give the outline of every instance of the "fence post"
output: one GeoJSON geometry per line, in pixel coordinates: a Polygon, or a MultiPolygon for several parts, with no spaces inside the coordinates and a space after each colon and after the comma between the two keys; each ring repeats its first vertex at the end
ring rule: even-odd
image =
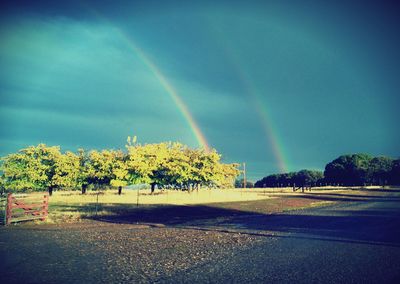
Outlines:
{"type": "Polygon", "coordinates": [[[43,207],[42,211],[43,217],[42,216],[41,221],[45,221],[48,214],[48,205],[49,195],[47,192],[44,196],[43,205],[43,207]]]}
{"type": "Polygon", "coordinates": [[[98,207],[98,203],[99,191],[97,191],[96,198],[96,204],[95,211],[95,215],[97,218],[98,207]]]}
{"type": "Polygon", "coordinates": [[[7,195],[6,214],[6,225],[9,225],[11,223],[12,213],[12,193],[8,193],[7,195]]]}

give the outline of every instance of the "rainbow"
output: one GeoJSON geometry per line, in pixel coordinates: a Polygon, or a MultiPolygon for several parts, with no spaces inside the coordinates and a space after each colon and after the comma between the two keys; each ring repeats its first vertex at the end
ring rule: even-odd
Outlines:
{"type": "Polygon", "coordinates": [[[249,76],[239,65],[241,59],[234,53],[231,47],[222,40],[224,36],[222,33],[214,34],[217,32],[210,26],[209,30],[215,41],[220,45],[233,68],[242,85],[246,89],[246,94],[254,107],[255,110],[260,119],[264,136],[270,146],[277,164],[277,167],[280,173],[285,173],[289,171],[288,163],[282,144],[279,140],[279,136],[277,131],[273,125],[269,116],[269,112],[262,99],[255,85],[249,76]]]}
{"type": "Polygon", "coordinates": [[[188,107],[184,102],[181,97],[160,69],[146,54],[138,45],[131,36],[127,35],[124,31],[111,23],[105,16],[101,15],[98,11],[86,6],[86,8],[92,12],[96,17],[104,22],[106,22],[108,26],[112,28],[115,32],[125,43],[138,57],[157,79],[161,85],[173,101],[184,118],[191,130],[200,147],[207,151],[211,150],[209,144],[205,136],[201,130],[198,124],[194,118],[188,107]]]}
{"type": "Polygon", "coordinates": [[[238,74],[242,73],[240,77],[243,84],[247,91],[246,93],[249,97],[251,101],[254,106],[257,113],[260,118],[263,129],[264,134],[270,145],[278,166],[280,173],[285,173],[289,171],[287,160],[284,155],[284,151],[279,140],[277,132],[273,126],[270,118],[268,114],[269,113],[265,105],[261,100],[256,89],[250,82],[247,78],[246,74],[242,72],[238,74]]]}
{"type": "Polygon", "coordinates": [[[202,132],[198,124],[191,113],[187,105],[183,101],[176,90],[157,66],[154,62],[150,60],[148,56],[141,50],[135,42],[119,29],[115,29],[119,35],[128,45],[142,61],[154,75],[160,83],[164,89],[169,95],[187,122],[199,145],[207,151],[210,149],[207,140],[205,136],[202,132]]]}

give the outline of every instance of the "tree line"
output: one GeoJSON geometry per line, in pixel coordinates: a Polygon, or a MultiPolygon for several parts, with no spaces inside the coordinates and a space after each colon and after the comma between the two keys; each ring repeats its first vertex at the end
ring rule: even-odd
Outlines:
{"type": "Polygon", "coordinates": [[[48,190],[51,195],[54,189],[80,189],[84,195],[88,188],[118,187],[118,192],[120,195],[123,186],[145,183],[151,185],[151,193],[157,188],[188,190],[198,189],[202,186],[211,187],[232,187],[236,177],[239,173],[238,164],[225,164],[221,162],[221,156],[216,150],[208,151],[201,149],[192,149],[180,143],[167,142],[143,145],[136,143],[136,137],[128,137],[126,150],[93,150],[87,151],[79,148],[77,152],[67,151],[62,153],[59,146],[49,146],[42,144],[25,148],[1,158],[0,165],[0,186],[3,192],[8,191],[16,192],[48,190]]]}
{"type": "Polygon", "coordinates": [[[385,185],[400,185],[400,159],[395,159],[387,157],[376,157],[366,154],[352,154],[341,156],[328,163],[325,167],[324,172],[320,171],[304,170],[297,172],[278,174],[273,174],[265,177],[255,183],[255,187],[288,187],[292,186],[307,187],[327,185],[342,186],[385,185]]]}
{"type": "Polygon", "coordinates": [[[319,171],[307,170],[302,170],[298,172],[294,172],[279,174],[274,174],[267,176],[260,180],[255,183],[255,187],[293,187],[297,186],[300,187],[306,187],[304,186],[310,187],[315,186],[322,182],[323,176],[323,172],[319,171]]]}

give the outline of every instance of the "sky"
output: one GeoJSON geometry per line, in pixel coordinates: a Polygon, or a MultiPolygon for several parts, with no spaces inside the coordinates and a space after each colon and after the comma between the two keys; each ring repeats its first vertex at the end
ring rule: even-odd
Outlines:
{"type": "Polygon", "coordinates": [[[93,149],[123,149],[128,135],[137,135],[139,144],[178,141],[193,147],[215,148],[221,155],[224,162],[246,163],[247,177],[254,181],[270,174],[304,169],[323,170],[326,164],[340,155],[354,153],[368,153],[375,156],[400,157],[399,111],[400,21],[400,6],[392,1],[148,1],[16,1],[0,3],[0,157],[28,146],[37,144],[60,145],[62,150],[93,149]]]}

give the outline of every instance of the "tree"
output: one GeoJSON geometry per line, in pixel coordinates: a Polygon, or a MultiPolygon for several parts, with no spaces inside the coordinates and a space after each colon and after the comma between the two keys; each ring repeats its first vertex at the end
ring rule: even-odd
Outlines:
{"type": "Polygon", "coordinates": [[[273,175],[269,175],[260,180],[256,182],[255,186],[258,187],[262,188],[263,187],[277,187],[278,183],[278,181],[279,175],[277,174],[271,174],[273,175]]]}
{"type": "Polygon", "coordinates": [[[196,183],[193,173],[194,169],[193,164],[193,151],[186,146],[179,143],[171,143],[168,148],[168,156],[159,172],[159,174],[163,176],[162,181],[162,187],[171,187],[183,189],[189,189],[191,183],[196,183]]]}
{"type": "Polygon", "coordinates": [[[367,183],[370,179],[370,175],[369,166],[372,159],[371,155],[365,154],[354,154],[352,155],[344,155],[334,160],[326,165],[324,173],[325,178],[328,182],[332,184],[355,185],[363,185],[367,183]]]}
{"type": "MultiPolygon", "coordinates": [[[[235,188],[244,188],[244,178],[239,178],[241,179],[236,179],[235,182],[235,188]]],[[[250,181],[246,181],[246,188],[253,188],[254,186],[254,184],[250,181]]]]}
{"type": "Polygon", "coordinates": [[[386,157],[374,157],[370,162],[369,168],[370,176],[370,181],[372,184],[379,185],[386,185],[389,181],[390,183],[390,173],[392,169],[393,165],[393,159],[386,157]]]}
{"type": "Polygon", "coordinates": [[[6,187],[13,191],[25,191],[30,189],[34,190],[38,188],[38,185],[34,183],[30,173],[28,170],[29,166],[28,164],[29,162],[25,154],[21,152],[10,154],[4,157],[2,157],[1,170],[3,173],[3,180],[6,187]]]}
{"type": "Polygon", "coordinates": [[[65,188],[75,189],[79,184],[79,178],[81,174],[80,161],[79,156],[72,152],[68,151],[64,154],[60,155],[56,161],[55,167],[55,174],[53,178],[55,183],[60,187],[65,188]]]}
{"type": "Polygon", "coordinates": [[[287,187],[291,186],[308,187],[315,186],[323,177],[323,173],[319,171],[307,170],[302,170],[298,172],[283,173],[281,174],[273,174],[263,178],[255,183],[255,187],[287,187]]]}
{"type": "Polygon", "coordinates": [[[0,196],[3,196],[6,192],[6,181],[4,175],[0,175],[0,196]]]}
{"type": "Polygon", "coordinates": [[[233,188],[236,177],[240,174],[239,165],[238,163],[226,164],[220,163],[217,165],[217,169],[213,178],[213,182],[217,187],[228,188],[233,188]]]}
{"type": "Polygon", "coordinates": [[[121,195],[122,191],[122,187],[127,185],[128,183],[128,171],[126,162],[127,160],[127,155],[125,154],[121,151],[114,151],[113,154],[112,158],[113,162],[112,167],[112,177],[110,181],[110,185],[118,187],[118,195],[121,195]]]}
{"type": "Polygon", "coordinates": [[[114,159],[115,155],[112,150],[101,150],[103,151],[91,150],[88,155],[88,162],[86,165],[88,176],[89,183],[94,185],[98,187],[104,188],[105,186],[109,186],[111,181],[113,178],[113,167],[114,159]]]}
{"type": "Polygon", "coordinates": [[[239,172],[237,164],[225,164],[220,161],[221,157],[215,150],[209,151],[202,149],[191,149],[182,144],[169,142],[141,145],[136,143],[136,137],[127,138],[127,153],[117,150],[92,150],[88,152],[82,149],[75,153],[68,151],[62,155],[59,147],[48,147],[43,144],[22,149],[17,153],[11,154],[1,159],[0,169],[2,173],[0,186],[9,188],[14,191],[37,190],[49,189],[50,195],[54,188],[65,188],[74,189],[81,186],[82,194],[86,194],[86,189],[90,184],[96,187],[117,186],[120,195],[124,185],[139,183],[147,183],[151,185],[152,194],[156,187],[178,188],[184,190],[198,189],[202,186],[232,187],[239,172]]]}
{"type": "Polygon", "coordinates": [[[323,178],[323,173],[319,171],[306,170],[302,170],[294,174],[293,181],[296,186],[302,187],[303,192],[304,191],[304,187],[310,187],[316,186],[319,181],[323,178]]]}
{"type": "Polygon", "coordinates": [[[135,145],[127,145],[128,153],[127,164],[128,178],[131,183],[147,183],[151,185],[151,193],[154,193],[155,187],[158,183],[160,186],[163,182],[163,165],[167,161],[168,157],[168,147],[167,143],[161,143],[157,144],[147,144],[143,146],[139,144],[135,145]]]}
{"type": "Polygon", "coordinates": [[[76,184],[78,188],[81,188],[81,192],[82,194],[86,194],[86,190],[91,181],[90,177],[90,173],[92,169],[88,152],[81,148],[79,148],[78,151],[77,155],[79,163],[78,168],[78,172],[76,184]]]}
{"type": "Polygon", "coordinates": [[[394,185],[400,185],[400,159],[396,159],[398,160],[394,160],[392,164],[392,168],[389,174],[389,179],[391,184],[394,185]]]}
{"type": "Polygon", "coordinates": [[[6,186],[15,191],[24,191],[31,190],[35,191],[48,189],[50,196],[55,188],[60,185],[55,177],[56,173],[56,164],[61,155],[60,151],[60,147],[57,146],[49,147],[44,144],[40,144],[37,146],[31,146],[21,150],[17,153],[8,155],[2,159],[2,169],[5,180],[6,186]]]}
{"type": "Polygon", "coordinates": [[[226,169],[219,163],[220,159],[220,155],[214,150],[208,152],[203,149],[188,149],[185,154],[188,155],[190,163],[190,182],[192,186],[198,186],[203,185],[207,186],[222,185],[225,179],[225,175],[224,173],[226,169]]]}

